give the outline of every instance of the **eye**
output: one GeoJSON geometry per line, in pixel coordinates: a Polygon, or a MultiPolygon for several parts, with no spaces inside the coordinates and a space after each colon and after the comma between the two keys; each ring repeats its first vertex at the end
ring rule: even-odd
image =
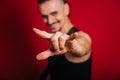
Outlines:
{"type": "Polygon", "coordinates": [[[48,18],[48,16],[44,15],[42,15],[42,18],[48,18]]]}

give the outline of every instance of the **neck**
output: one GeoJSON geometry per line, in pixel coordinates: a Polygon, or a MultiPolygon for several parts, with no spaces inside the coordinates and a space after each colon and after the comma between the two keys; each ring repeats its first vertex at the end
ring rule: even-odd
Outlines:
{"type": "Polygon", "coordinates": [[[69,31],[73,26],[73,25],[69,19],[68,18],[64,26],[62,27],[61,32],[66,34],[66,33],[70,32],[69,31]]]}

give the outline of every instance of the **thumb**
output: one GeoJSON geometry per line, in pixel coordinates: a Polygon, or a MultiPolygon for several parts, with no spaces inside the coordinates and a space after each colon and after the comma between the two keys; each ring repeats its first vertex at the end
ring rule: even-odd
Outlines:
{"type": "Polygon", "coordinates": [[[52,37],[53,34],[49,33],[45,31],[40,30],[36,28],[33,28],[33,31],[41,37],[44,38],[48,38],[48,39],[52,37]]]}
{"type": "Polygon", "coordinates": [[[49,57],[54,55],[52,51],[49,49],[47,50],[42,52],[37,55],[36,58],[38,60],[43,60],[48,58],[49,57]]]}
{"type": "Polygon", "coordinates": [[[71,36],[70,36],[68,40],[74,40],[77,36],[78,38],[78,32],[73,33],[71,36]]]}

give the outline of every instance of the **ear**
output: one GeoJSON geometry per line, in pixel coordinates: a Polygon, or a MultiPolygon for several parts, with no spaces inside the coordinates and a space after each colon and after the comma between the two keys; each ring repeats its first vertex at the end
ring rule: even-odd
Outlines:
{"type": "Polygon", "coordinates": [[[68,4],[66,2],[64,5],[64,13],[68,16],[70,12],[70,8],[68,4]]]}

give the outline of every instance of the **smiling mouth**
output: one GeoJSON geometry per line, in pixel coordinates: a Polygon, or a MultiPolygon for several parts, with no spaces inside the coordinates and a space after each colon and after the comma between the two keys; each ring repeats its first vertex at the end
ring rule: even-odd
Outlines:
{"type": "Polygon", "coordinates": [[[52,32],[54,32],[58,31],[59,27],[59,23],[56,23],[52,25],[51,24],[50,28],[52,32]]]}
{"type": "Polygon", "coordinates": [[[48,26],[52,29],[53,27],[53,29],[57,27],[59,23],[57,22],[55,23],[54,23],[48,26]]]}

